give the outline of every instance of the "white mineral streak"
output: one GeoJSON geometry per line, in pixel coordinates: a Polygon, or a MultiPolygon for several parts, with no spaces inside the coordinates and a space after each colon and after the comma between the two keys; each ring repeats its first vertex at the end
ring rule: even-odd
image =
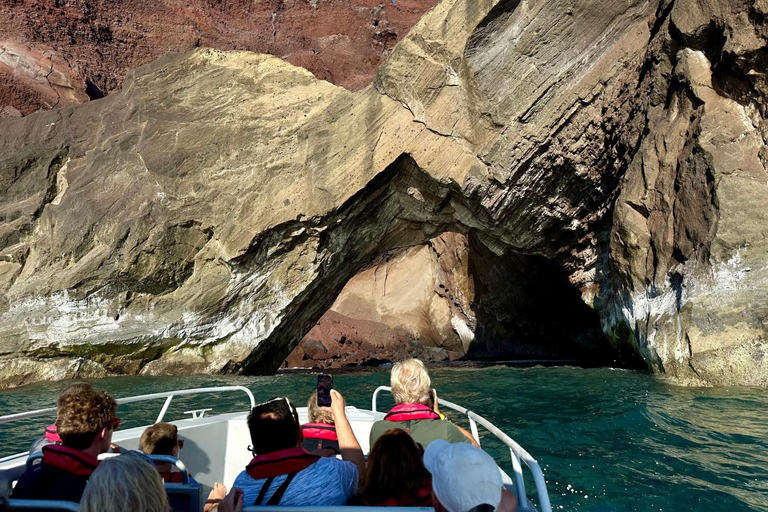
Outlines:
{"type": "Polygon", "coordinates": [[[475,337],[474,331],[469,327],[463,319],[456,315],[451,315],[451,324],[453,328],[459,337],[461,341],[465,351],[467,351],[475,337]]]}

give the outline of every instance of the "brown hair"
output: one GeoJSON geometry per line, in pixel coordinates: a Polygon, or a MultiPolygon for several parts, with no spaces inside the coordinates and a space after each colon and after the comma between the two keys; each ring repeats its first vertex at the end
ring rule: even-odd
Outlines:
{"type": "Polygon", "coordinates": [[[171,455],[178,442],[178,430],[177,426],[164,422],[160,422],[146,428],[140,439],[139,448],[144,454],[171,455]]]}
{"type": "Polygon", "coordinates": [[[416,499],[418,490],[430,479],[430,474],[424,466],[422,450],[405,430],[395,428],[387,431],[377,439],[370,451],[366,467],[366,473],[365,486],[361,494],[366,503],[373,505],[383,502],[391,498],[407,497],[416,499]]]}
{"type": "Polygon", "coordinates": [[[323,423],[331,425],[335,424],[332,412],[328,409],[321,408],[317,403],[317,391],[314,391],[310,396],[307,404],[308,410],[308,419],[310,423],[323,423]]]}
{"type": "Polygon", "coordinates": [[[61,438],[64,446],[84,450],[88,448],[102,429],[109,426],[116,416],[117,403],[108,393],[95,391],[89,383],[76,383],[65,389],[59,397],[57,404],[57,432],[61,438]]]}

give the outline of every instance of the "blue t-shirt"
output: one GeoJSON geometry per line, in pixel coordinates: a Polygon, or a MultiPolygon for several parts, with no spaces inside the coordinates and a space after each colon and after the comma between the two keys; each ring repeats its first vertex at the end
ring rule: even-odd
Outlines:
{"type": "MultiPolygon", "coordinates": [[[[339,506],[344,505],[357,494],[358,486],[358,470],[353,462],[345,461],[332,457],[323,457],[303,470],[298,472],[286,490],[279,504],[283,506],[339,506]]],[[[244,503],[246,507],[253,505],[267,479],[260,479],[256,480],[250,477],[247,472],[243,471],[236,478],[233,486],[241,488],[244,493],[244,503]]],[[[288,476],[280,475],[274,479],[261,503],[265,505],[288,476]]]]}

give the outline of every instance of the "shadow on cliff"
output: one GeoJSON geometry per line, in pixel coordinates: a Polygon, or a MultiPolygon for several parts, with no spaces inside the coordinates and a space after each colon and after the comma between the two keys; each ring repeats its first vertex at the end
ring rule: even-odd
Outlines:
{"type": "Polygon", "coordinates": [[[598,313],[584,302],[578,289],[569,282],[567,272],[556,262],[543,256],[520,254],[510,250],[498,256],[471,233],[469,239],[469,273],[474,285],[475,298],[471,306],[476,319],[475,337],[464,360],[529,360],[559,362],[584,366],[606,366],[645,369],[646,365],[636,353],[612,347],[602,330],[598,313]]]}

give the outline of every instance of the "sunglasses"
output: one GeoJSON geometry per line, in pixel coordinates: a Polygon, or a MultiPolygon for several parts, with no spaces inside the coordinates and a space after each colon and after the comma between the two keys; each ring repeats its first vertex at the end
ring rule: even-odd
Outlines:
{"type": "Polygon", "coordinates": [[[179,449],[183,449],[184,444],[184,440],[182,439],[178,439],[177,444],[177,445],[179,449]]]}
{"type": "Polygon", "coordinates": [[[299,423],[297,410],[296,409],[287,397],[275,397],[270,399],[265,402],[260,403],[255,406],[254,409],[276,402],[284,401],[287,405],[293,416],[294,420],[297,424],[299,423]]]}

